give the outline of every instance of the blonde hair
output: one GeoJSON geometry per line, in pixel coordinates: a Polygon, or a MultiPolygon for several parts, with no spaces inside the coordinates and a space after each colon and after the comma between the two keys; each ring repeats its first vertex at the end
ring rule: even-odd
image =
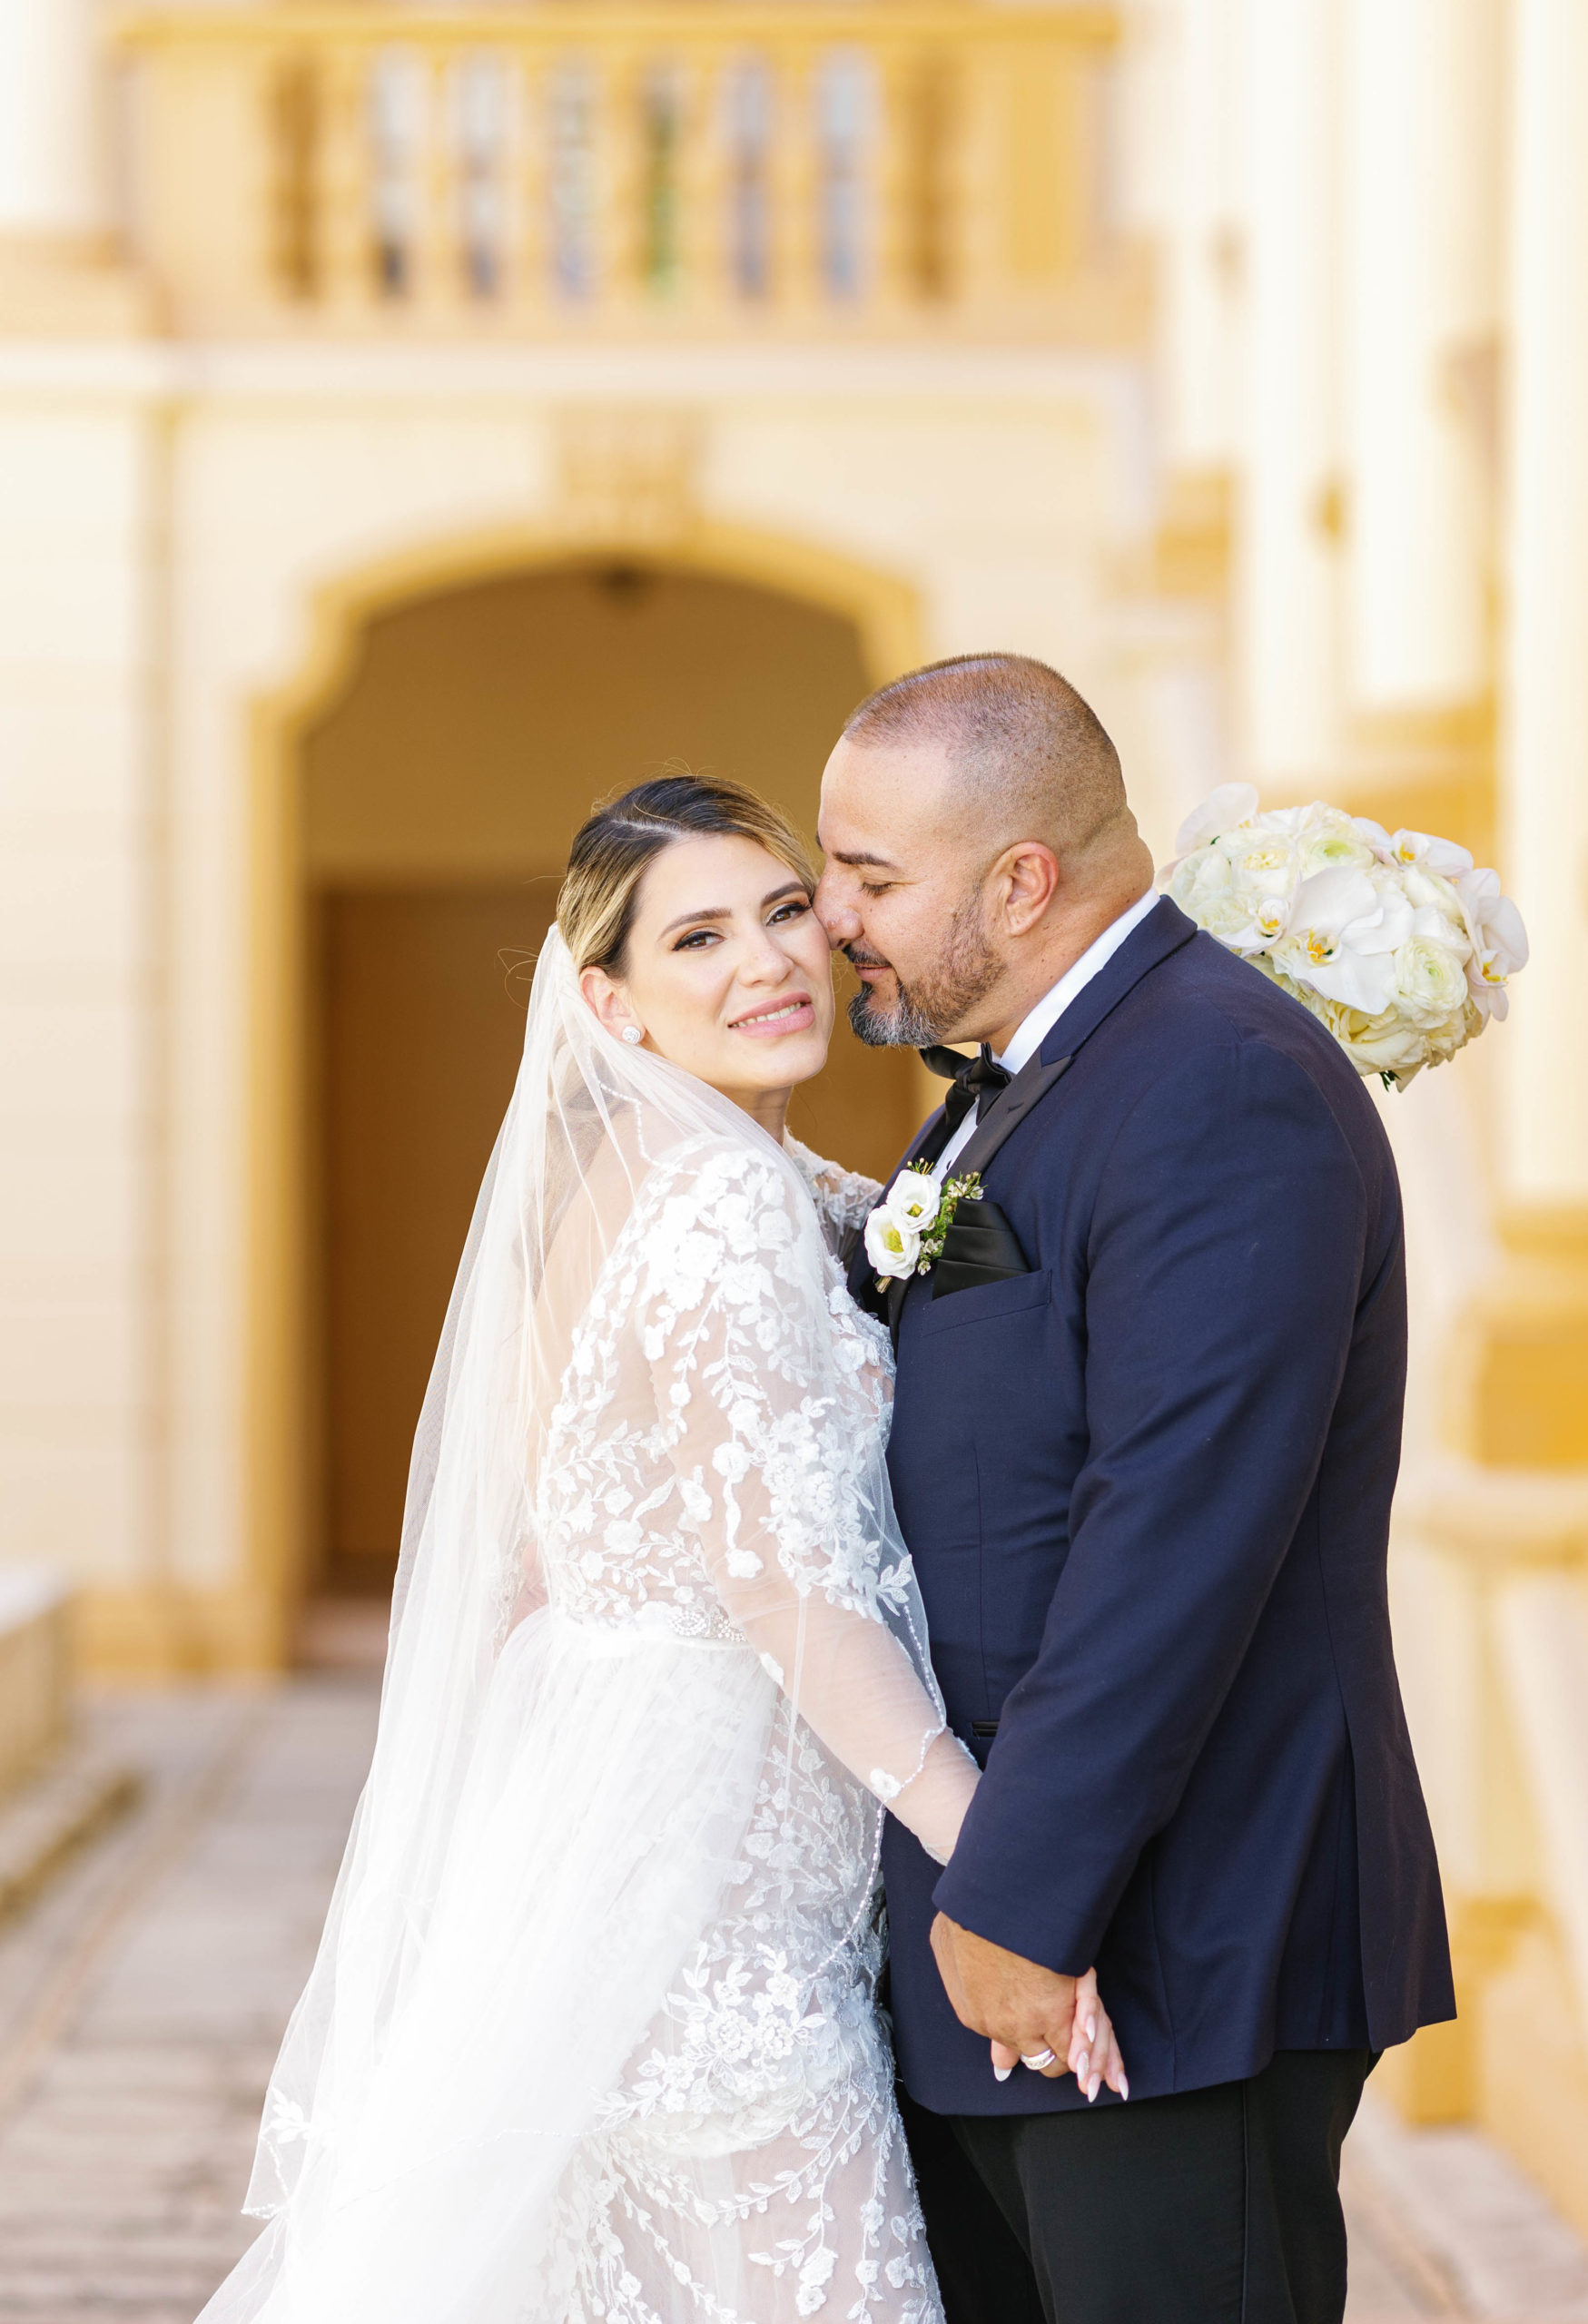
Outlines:
{"type": "Polygon", "coordinates": [[[679,773],[647,781],[598,807],[576,835],[557,902],[557,922],[577,970],[597,967],[619,976],[645,872],[655,855],[678,840],[705,835],[739,835],[759,844],[814,890],[817,872],[805,841],[780,810],[740,785],[715,777],[679,773]]]}

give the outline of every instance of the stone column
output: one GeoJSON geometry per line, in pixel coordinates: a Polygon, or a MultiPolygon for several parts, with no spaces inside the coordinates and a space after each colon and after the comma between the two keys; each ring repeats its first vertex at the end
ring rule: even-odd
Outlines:
{"type": "Polygon", "coordinates": [[[1238,500],[1238,703],[1243,756],[1258,784],[1297,785],[1321,781],[1336,752],[1338,648],[1339,435],[1336,383],[1335,205],[1336,11],[1329,0],[1243,0],[1240,23],[1245,199],[1243,415],[1238,500]]]}
{"type": "Polygon", "coordinates": [[[1501,1033],[1509,1088],[1503,1126],[1505,1177],[1514,1197],[1543,1206],[1588,1206],[1588,1025],[1582,999],[1588,987],[1588,10],[1580,0],[1514,0],[1511,87],[1506,600],[1501,863],[1530,928],[1532,962],[1516,984],[1511,1020],[1501,1033]]]}
{"type": "Polygon", "coordinates": [[[0,0],[0,237],[81,237],[94,233],[104,223],[91,0],[0,0]]]}
{"type": "Polygon", "coordinates": [[[1354,708],[1442,712],[1484,696],[1490,684],[1485,433],[1492,424],[1499,271],[1500,26],[1498,0],[1347,0],[1343,131],[1344,305],[1349,518],[1346,672],[1354,708]]]}
{"type": "Polygon", "coordinates": [[[1173,19],[1169,83],[1173,107],[1165,126],[1173,146],[1163,232],[1165,271],[1163,358],[1167,458],[1172,469],[1200,475],[1227,468],[1234,450],[1236,388],[1235,358],[1238,247],[1238,0],[1180,0],[1173,19]]]}

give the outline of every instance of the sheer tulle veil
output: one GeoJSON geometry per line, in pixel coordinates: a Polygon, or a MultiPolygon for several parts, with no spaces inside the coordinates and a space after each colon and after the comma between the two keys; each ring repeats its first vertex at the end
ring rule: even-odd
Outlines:
{"type": "MultiPolygon", "coordinates": [[[[479,1195],[416,1435],[377,1741],[317,1958],[273,2073],[247,2207],[271,2222],[204,2317],[428,2324],[445,2314],[504,2324],[552,2312],[531,2286],[554,2186],[734,1863],[772,1724],[774,1694],[756,1655],[626,1655],[616,1635],[553,1656],[545,1642],[560,1620],[538,1538],[542,1460],[580,1339],[648,1179],[688,1152],[746,1147],[811,1210],[796,1165],[740,1108],[663,1059],[612,1039],[582,1000],[567,947],[554,930],[537,962],[517,1085],[479,1195]],[[529,1718],[542,1740],[526,1766],[520,1745],[529,1718]]],[[[936,1715],[877,1787],[910,1782],[942,1720],[919,1597],[893,1516],[876,1432],[836,1487],[870,1615],[886,1623],[936,1715]]],[[[812,1214],[809,1264],[785,1277],[784,1317],[814,1407],[839,1393],[824,1374],[835,1281],[812,1214]]]]}

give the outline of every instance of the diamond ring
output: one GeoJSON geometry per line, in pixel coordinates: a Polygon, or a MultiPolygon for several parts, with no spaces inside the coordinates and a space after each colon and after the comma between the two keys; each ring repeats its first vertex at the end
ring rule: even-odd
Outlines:
{"type": "Polygon", "coordinates": [[[1021,2062],[1029,2069],[1035,2071],[1044,2070],[1056,2063],[1056,2054],[1052,2049],[1046,2046],[1039,2052],[1029,2055],[1022,2053],[1021,2062]]]}

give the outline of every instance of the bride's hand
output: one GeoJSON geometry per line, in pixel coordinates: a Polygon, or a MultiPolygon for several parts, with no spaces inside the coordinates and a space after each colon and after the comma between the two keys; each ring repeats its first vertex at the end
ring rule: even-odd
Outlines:
{"type": "Polygon", "coordinates": [[[1095,1967],[1090,1969],[1078,1982],[1068,2063],[1090,2102],[1105,2084],[1122,2098],[1129,2098],[1129,2087],[1122,2055],[1111,2021],[1099,1996],[1095,1967]]]}
{"type": "MultiPolygon", "coordinates": [[[[1032,2069],[1056,2079],[1061,2071],[1073,2072],[1090,2103],[1105,2083],[1124,2100],[1129,2098],[1129,2085],[1120,2048],[1110,2020],[1099,1997],[1095,1967],[1077,1981],[1069,2050],[1062,2069],[1055,2063],[1032,2069]]],[[[1015,2064],[1025,2063],[1017,2052],[994,2040],[990,2045],[992,2065],[1001,2081],[1015,2064]]]]}

